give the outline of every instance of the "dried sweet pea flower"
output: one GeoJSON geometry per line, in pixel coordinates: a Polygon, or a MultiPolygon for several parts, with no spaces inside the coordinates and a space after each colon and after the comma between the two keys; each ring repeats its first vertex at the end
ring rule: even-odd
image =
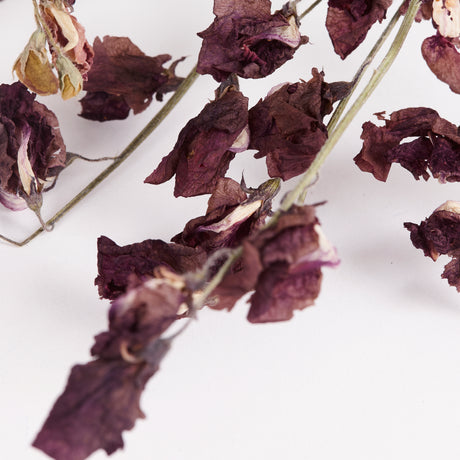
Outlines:
{"type": "Polygon", "coordinates": [[[145,417],[140,408],[140,398],[147,381],[158,371],[160,363],[170,348],[172,340],[160,337],[178,317],[183,305],[191,302],[190,295],[180,278],[166,276],[161,279],[148,279],[130,287],[126,293],[113,302],[109,315],[109,330],[96,336],[91,353],[96,359],[86,364],[74,366],[63,394],[58,398],[33,445],[57,460],[83,460],[100,448],[110,454],[123,447],[122,431],[133,429],[136,419],[145,417]]]}
{"type": "Polygon", "coordinates": [[[295,310],[301,310],[313,304],[320,291],[322,275],[321,270],[323,266],[335,267],[340,263],[336,251],[324,235],[315,214],[315,206],[295,206],[281,216],[275,225],[264,230],[248,242],[258,250],[262,268],[255,286],[255,291],[250,300],[251,306],[248,315],[248,320],[255,323],[290,320],[295,310]]]}
{"type": "Polygon", "coordinates": [[[40,0],[36,13],[38,28],[31,37],[28,43],[14,65],[14,69],[20,81],[37,94],[44,95],[55,94],[60,87],[63,99],[67,99],[76,95],[81,91],[87,73],[91,66],[94,54],[92,48],[86,40],[84,28],[78,22],[75,17],[70,14],[73,2],[66,2],[55,0],[40,0]],[[51,56],[51,63],[49,60],[45,44],[48,43],[51,56]],[[53,73],[53,67],[57,70],[59,78],[53,73]]]}
{"type": "Polygon", "coordinates": [[[155,93],[157,100],[162,100],[163,94],[175,90],[183,80],[175,75],[175,67],[180,60],[173,62],[169,69],[162,66],[171,59],[171,55],[165,54],[153,57],[147,56],[127,37],[119,37],[105,36],[102,41],[98,36],[94,42],[94,61],[84,86],[87,93],[81,101],[83,118],[101,121],[126,118],[131,108],[135,114],[142,112],[149,106],[155,93]]]}
{"type": "Polygon", "coordinates": [[[105,236],[101,236],[98,240],[98,275],[95,281],[101,297],[113,300],[125,293],[133,276],[137,278],[152,277],[157,273],[158,268],[162,267],[178,274],[195,271],[203,265],[206,259],[205,252],[200,248],[193,248],[173,243],[166,243],[160,240],[148,240],[121,247],[105,236]]]}
{"type": "Polygon", "coordinates": [[[422,44],[422,54],[427,64],[438,79],[448,84],[451,90],[456,93],[460,93],[460,54],[458,50],[460,34],[460,4],[459,0],[433,0],[432,7],[432,15],[433,23],[437,29],[437,34],[425,39],[422,44]]]}
{"type": "Polygon", "coordinates": [[[378,21],[381,22],[386,16],[386,10],[392,5],[392,0],[355,0],[351,1],[339,0],[329,0],[326,26],[333,44],[335,51],[343,60],[362,43],[373,24],[378,21]]]}
{"type": "Polygon", "coordinates": [[[410,222],[404,223],[404,227],[410,231],[410,237],[413,244],[416,248],[424,250],[424,255],[436,261],[440,255],[449,255],[452,259],[445,267],[444,271],[441,276],[448,280],[449,284],[455,287],[460,293],[460,202],[452,201],[447,201],[436,209],[430,216],[418,225],[410,222]]]}
{"type": "Polygon", "coordinates": [[[266,157],[268,172],[271,177],[280,177],[285,181],[306,171],[311,164],[328,137],[326,126],[323,121],[324,116],[332,111],[333,103],[345,97],[349,89],[349,84],[344,82],[328,84],[324,80],[324,74],[313,67],[312,72],[312,78],[307,82],[302,81],[294,84],[287,83],[270,91],[267,97],[256,104],[249,112],[249,124],[251,136],[250,148],[260,151],[254,156],[257,158],[266,157]]]}
{"type": "Polygon", "coordinates": [[[91,67],[94,55],[93,49],[86,39],[85,34],[85,30],[75,17],[71,15],[67,7],[61,2],[50,0],[41,0],[39,5],[41,16],[52,35],[53,43],[50,43],[50,49],[54,61],[61,54],[68,58],[78,70],[81,74],[84,80],[87,73],[91,67]]]}
{"type": "Polygon", "coordinates": [[[172,238],[172,241],[185,246],[200,248],[210,254],[219,249],[237,247],[251,234],[263,225],[267,216],[271,210],[271,202],[279,189],[279,179],[273,179],[266,182],[256,189],[248,189],[229,178],[221,178],[209,200],[206,215],[192,219],[185,226],[184,231],[172,238]]]}
{"type": "Polygon", "coordinates": [[[247,134],[248,114],[248,99],[232,85],[221,92],[217,92],[216,99],[205,106],[198,116],[190,120],[181,131],[173,150],[166,156],[162,160],[156,169],[145,179],[145,183],[158,184],[165,182],[175,176],[175,184],[174,195],[187,197],[214,192],[220,178],[224,176],[235,153],[242,151],[246,148],[249,141],[247,134]]]}
{"type": "Polygon", "coordinates": [[[24,209],[28,206],[35,211],[40,207],[42,192],[50,185],[65,166],[66,152],[65,146],[58,127],[58,122],[54,114],[42,104],[34,101],[35,95],[28,92],[25,86],[18,82],[11,85],[0,85],[0,203],[13,210],[19,210],[24,209]]]}
{"type": "Polygon", "coordinates": [[[385,126],[379,127],[370,122],[364,123],[361,138],[364,140],[362,150],[354,159],[358,167],[365,172],[371,172],[377,180],[386,181],[393,162],[398,162],[406,169],[410,171],[416,179],[423,177],[426,181],[430,176],[428,171],[441,182],[460,182],[460,136],[457,126],[440,117],[437,112],[429,108],[420,107],[403,109],[392,113],[389,119],[385,119],[385,126]],[[407,138],[416,137],[416,139],[406,142],[402,142],[407,138]]]}
{"type": "Polygon", "coordinates": [[[233,73],[244,78],[261,78],[270,74],[292,57],[296,50],[303,44],[308,43],[308,38],[300,34],[295,13],[288,9],[275,12],[271,14],[271,0],[214,0],[214,9],[215,19],[208,29],[198,34],[203,40],[198,63],[197,72],[203,74],[210,74],[219,82],[223,81],[233,73]]]}

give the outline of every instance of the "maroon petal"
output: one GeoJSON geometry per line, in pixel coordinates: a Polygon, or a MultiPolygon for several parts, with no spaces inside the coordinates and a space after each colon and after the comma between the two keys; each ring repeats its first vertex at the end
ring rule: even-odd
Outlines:
{"type": "Polygon", "coordinates": [[[259,323],[281,321],[285,321],[292,318],[295,310],[301,310],[313,304],[320,291],[322,275],[319,268],[299,272],[293,274],[289,273],[289,266],[285,263],[277,263],[272,265],[262,272],[257,283],[255,292],[250,300],[251,306],[247,317],[250,322],[255,323],[259,323]]]}
{"type": "Polygon", "coordinates": [[[364,41],[368,32],[374,23],[378,21],[381,22],[386,16],[386,10],[392,5],[392,0],[354,0],[350,1],[340,0],[329,0],[328,4],[329,6],[326,21],[326,26],[333,44],[335,52],[344,59],[364,41]]]}
{"type": "Polygon", "coordinates": [[[452,41],[438,34],[436,35],[425,39],[422,44],[422,54],[428,66],[438,79],[448,84],[451,90],[455,93],[460,93],[460,55],[452,41]]]}
{"type": "Polygon", "coordinates": [[[83,460],[100,448],[111,454],[123,446],[122,432],[133,428],[137,418],[144,417],[139,405],[141,394],[146,384],[158,369],[160,360],[168,350],[169,344],[165,341],[158,350],[154,361],[134,364],[119,360],[110,360],[98,359],[83,365],[74,366],[63,394],[58,398],[42,428],[32,445],[57,460],[83,460]]]}
{"type": "Polygon", "coordinates": [[[149,240],[121,247],[105,236],[98,238],[98,275],[94,283],[98,286],[100,296],[109,299],[114,299],[125,292],[131,276],[141,277],[154,275],[156,268],[161,266],[166,267],[177,273],[182,273],[196,270],[204,263],[206,256],[202,250],[171,243],[166,243],[160,240],[149,240]]]}
{"type": "Polygon", "coordinates": [[[45,106],[35,101],[35,95],[29,92],[23,84],[18,82],[11,85],[0,85],[0,188],[2,197],[1,202],[6,204],[9,208],[16,210],[20,208],[18,198],[29,195],[31,183],[22,181],[21,174],[27,170],[27,174],[30,180],[34,182],[35,193],[39,194],[45,186],[47,181],[55,178],[65,166],[66,150],[59,128],[56,116],[45,106]]]}
{"type": "Polygon", "coordinates": [[[281,216],[276,224],[261,232],[250,242],[258,249],[262,263],[263,269],[258,278],[254,293],[250,300],[251,306],[248,315],[248,320],[254,323],[287,320],[291,318],[295,310],[301,310],[313,304],[320,291],[321,281],[321,266],[337,266],[339,261],[335,250],[323,235],[312,205],[302,207],[295,207],[281,216]]]}
{"type": "Polygon", "coordinates": [[[230,74],[235,73],[244,78],[261,78],[270,74],[292,57],[299,46],[307,42],[308,38],[300,35],[294,14],[290,11],[285,15],[281,12],[270,15],[271,4],[270,0],[258,0],[250,2],[246,0],[214,0],[214,9],[215,19],[208,29],[198,34],[203,40],[202,46],[199,57],[197,71],[203,74],[210,74],[218,81],[223,81],[228,78],[230,74]]]}
{"type": "Polygon", "coordinates": [[[451,201],[447,201],[433,212],[430,216],[418,225],[413,223],[408,222],[404,223],[404,227],[410,231],[410,237],[413,244],[416,248],[423,250],[425,255],[435,260],[441,255],[445,254],[452,257],[452,261],[446,265],[442,277],[447,279],[450,285],[455,286],[460,293],[460,203],[451,201]]]}
{"type": "Polygon", "coordinates": [[[80,101],[82,108],[81,116],[86,119],[98,121],[105,121],[119,119],[117,120],[126,119],[128,116],[130,111],[130,107],[122,96],[109,94],[101,91],[95,92],[88,92],[80,101]]]}
{"type": "Polygon", "coordinates": [[[183,231],[171,240],[185,246],[200,248],[209,253],[222,248],[231,248],[239,246],[249,235],[262,226],[271,208],[271,201],[278,190],[278,182],[273,180],[268,181],[255,190],[248,190],[249,196],[243,192],[242,187],[230,178],[219,179],[216,190],[210,198],[206,215],[193,219],[187,223],[183,231]],[[226,191],[228,195],[223,196],[226,191]]]}
{"type": "Polygon", "coordinates": [[[213,192],[220,178],[224,176],[235,153],[230,150],[234,143],[245,128],[248,122],[248,99],[240,92],[230,88],[222,96],[207,104],[198,116],[189,121],[180,133],[174,149],[164,158],[152,174],[146,178],[145,182],[153,184],[160,184],[176,176],[174,195],[187,197],[213,192]]]}
{"type": "Polygon", "coordinates": [[[147,56],[126,37],[117,37],[105,36],[102,41],[98,36],[94,42],[94,49],[95,55],[93,64],[88,74],[88,78],[83,87],[89,93],[81,100],[83,108],[81,116],[89,119],[101,121],[126,118],[126,106],[132,109],[135,114],[145,110],[151,102],[154,94],[160,99],[165,92],[175,90],[183,80],[175,76],[174,71],[175,63],[170,70],[162,66],[171,59],[171,55],[165,54],[154,57],[147,56]],[[104,93],[108,95],[104,99],[100,93],[104,93]],[[120,98],[125,105],[120,102],[120,98]]]}
{"type": "Polygon", "coordinates": [[[428,108],[421,107],[404,109],[392,113],[389,120],[385,120],[385,126],[379,127],[370,122],[364,123],[361,137],[364,141],[361,151],[354,159],[358,167],[365,172],[371,172],[377,180],[386,181],[392,163],[397,162],[412,173],[416,179],[423,177],[426,181],[429,177],[428,169],[440,182],[460,181],[460,138],[457,126],[440,117],[436,111],[428,108]],[[406,138],[418,137],[408,142],[403,142],[406,138]]]}

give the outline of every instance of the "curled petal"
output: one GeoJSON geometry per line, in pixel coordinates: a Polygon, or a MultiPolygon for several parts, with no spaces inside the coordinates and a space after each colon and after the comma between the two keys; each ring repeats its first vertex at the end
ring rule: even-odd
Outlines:
{"type": "Polygon", "coordinates": [[[422,54],[428,66],[438,79],[448,84],[451,90],[455,93],[460,94],[460,54],[454,44],[449,40],[438,34],[434,36],[426,38],[422,44],[422,54]]]}

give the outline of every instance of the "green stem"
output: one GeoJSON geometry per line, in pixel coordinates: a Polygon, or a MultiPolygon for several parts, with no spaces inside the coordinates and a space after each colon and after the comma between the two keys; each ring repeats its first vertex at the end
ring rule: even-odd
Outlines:
{"type": "Polygon", "coordinates": [[[364,75],[366,70],[390,35],[399,20],[401,16],[401,7],[405,4],[405,0],[402,3],[388,23],[387,26],[355,74],[352,81],[353,84],[349,93],[345,98],[341,100],[334,112],[327,126],[328,132],[332,132],[345,109],[355,90],[364,75]]]}
{"type": "Polygon", "coordinates": [[[421,2],[418,0],[411,0],[410,4],[403,21],[390,49],[387,53],[379,66],[375,71],[368,83],[349,110],[345,115],[327,140],[307,171],[305,172],[297,186],[288,194],[281,204],[280,208],[274,215],[272,219],[276,221],[280,213],[286,211],[295,203],[306,188],[311,184],[323,163],[354,118],[380,82],[393,63],[401,48],[413,23],[421,2]]]}
{"type": "MultiPolygon", "coordinates": [[[[114,161],[83,189],[52,217],[46,223],[47,227],[53,226],[56,222],[75,206],[124,162],[150,135],[160,124],[183,97],[195,81],[199,74],[196,73],[196,68],[195,66],[171,97],[159,111],[147,124],[123,151],[116,157],[114,161]]],[[[17,246],[24,246],[43,232],[43,228],[39,228],[32,234],[22,241],[16,241],[1,235],[0,239],[4,240],[17,246]]]]}

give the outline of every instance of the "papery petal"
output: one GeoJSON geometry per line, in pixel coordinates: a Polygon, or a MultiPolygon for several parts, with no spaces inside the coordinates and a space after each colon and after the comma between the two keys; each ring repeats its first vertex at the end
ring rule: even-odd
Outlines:
{"type": "Polygon", "coordinates": [[[175,76],[174,70],[178,60],[168,70],[162,66],[171,59],[171,55],[165,54],[154,57],[146,56],[128,37],[119,37],[105,36],[102,41],[98,36],[93,43],[95,55],[91,70],[88,74],[88,79],[83,88],[89,93],[81,100],[83,108],[82,117],[100,121],[127,118],[125,106],[132,109],[135,114],[139,113],[147,108],[151,102],[155,93],[160,101],[164,93],[175,90],[184,79],[175,76]],[[122,100],[126,105],[120,110],[122,100]]]}
{"type": "Polygon", "coordinates": [[[220,178],[224,176],[235,153],[230,150],[248,123],[248,99],[239,91],[230,89],[215,100],[207,104],[197,117],[191,119],[181,131],[173,150],[163,159],[155,170],[144,181],[153,184],[161,184],[176,175],[174,195],[187,197],[213,192],[220,178]]]}
{"type": "Polygon", "coordinates": [[[324,116],[332,110],[332,104],[337,100],[336,96],[343,97],[337,86],[333,86],[324,82],[323,75],[316,69],[312,69],[313,78],[306,82],[291,84],[287,83],[276,91],[271,91],[265,99],[260,101],[249,111],[249,123],[251,135],[250,148],[259,150],[255,158],[266,156],[269,176],[287,180],[304,172],[311,164],[327,138],[327,129],[322,120],[324,116]]]}
{"type": "Polygon", "coordinates": [[[416,179],[423,177],[426,181],[429,177],[428,170],[442,182],[460,180],[460,136],[457,126],[440,117],[437,112],[428,108],[420,107],[400,110],[392,113],[389,120],[385,120],[385,126],[379,127],[370,122],[364,123],[361,138],[364,140],[362,150],[354,159],[359,168],[366,172],[371,172],[377,180],[386,181],[392,163],[397,162],[412,173],[416,179]],[[402,142],[407,138],[418,137],[408,142],[402,142]]]}
{"type": "Polygon", "coordinates": [[[154,275],[155,269],[161,266],[166,267],[177,273],[182,273],[196,270],[205,262],[206,257],[203,251],[172,243],[168,244],[160,240],[149,240],[125,246],[119,246],[107,237],[103,236],[98,239],[98,275],[94,283],[98,286],[100,296],[105,298],[114,299],[126,292],[131,276],[141,277],[154,275]]]}
{"type": "Polygon", "coordinates": [[[433,21],[437,24],[439,33],[444,37],[455,38],[460,36],[460,0],[433,0],[433,21]]]}
{"type": "Polygon", "coordinates": [[[83,365],[73,366],[66,388],[53,407],[41,430],[34,441],[33,445],[57,460],[83,460],[100,448],[111,454],[123,446],[122,431],[133,429],[136,419],[145,417],[140,408],[140,398],[145,385],[158,369],[160,360],[169,349],[168,343],[164,343],[162,351],[158,355],[157,362],[132,364],[121,360],[110,360],[98,359],[83,365]]]}
{"type": "Polygon", "coordinates": [[[452,42],[438,34],[434,36],[425,39],[422,44],[422,55],[431,70],[436,76],[440,80],[448,84],[451,90],[455,93],[460,94],[460,54],[452,42]]]}
{"type": "Polygon", "coordinates": [[[261,78],[270,74],[292,57],[299,46],[308,42],[308,38],[300,35],[296,18],[293,14],[286,17],[280,11],[270,15],[271,2],[266,0],[258,0],[251,2],[244,0],[215,0],[214,5],[215,20],[206,30],[198,34],[204,40],[200,52],[197,69],[198,73],[210,74],[218,81],[224,81],[230,74],[235,73],[244,78],[261,78]]]}
{"type": "Polygon", "coordinates": [[[329,6],[326,22],[326,26],[334,46],[334,50],[343,60],[364,41],[368,32],[374,23],[378,21],[381,22],[386,16],[386,10],[392,5],[392,0],[355,0],[351,1],[339,0],[329,0],[328,4],[329,6]]]}
{"type": "Polygon", "coordinates": [[[448,280],[449,284],[455,287],[460,293],[460,202],[448,201],[439,207],[426,219],[418,225],[410,222],[405,222],[404,227],[410,231],[410,237],[413,244],[416,248],[423,250],[425,256],[431,257],[435,262],[440,255],[448,254],[453,260],[446,265],[442,277],[448,280]]]}

